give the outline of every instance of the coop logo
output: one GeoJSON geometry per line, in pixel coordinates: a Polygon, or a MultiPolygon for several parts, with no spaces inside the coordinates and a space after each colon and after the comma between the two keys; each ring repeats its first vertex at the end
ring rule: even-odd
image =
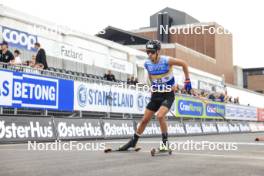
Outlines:
{"type": "Polygon", "coordinates": [[[31,51],[36,51],[36,49],[34,47],[34,45],[37,41],[37,36],[24,32],[17,30],[6,27],[2,27],[2,34],[3,40],[7,42],[12,46],[18,48],[25,49],[31,51]]]}
{"type": "Polygon", "coordinates": [[[0,123],[0,139],[6,138],[4,139],[18,138],[22,138],[20,139],[27,138],[49,138],[53,137],[53,131],[51,122],[49,122],[49,124],[45,126],[40,125],[40,123],[38,122],[34,122],[30,121],[28,125],[18,125],[15,123],[11,123],[5,124],[7,123],[3,120],[1,120],[0,123]]]}
{"type": "Polygon", "coordinates": [[[85,85],[80,85],[77,90],[77,99],[78,103],[81,107],[85,107],[87,103],[88,99],[87,94],[87,89],[85,85]]]}

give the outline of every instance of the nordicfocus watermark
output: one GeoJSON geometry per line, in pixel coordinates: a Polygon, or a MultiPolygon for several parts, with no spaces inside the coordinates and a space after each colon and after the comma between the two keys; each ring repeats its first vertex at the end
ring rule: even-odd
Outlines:
{"type": "Polygon", "coordinates": [[[27,150],[32,151],[101,151],[105,150],[105,143],[101,142],[87,142],[69,141],[63,141],[58,140],[58,141],[47,143],[39,143],[35,141],[28,141],[27,150]]]}
{"type": "Polygon", "coordinates": [[[162,34],[187,34],[185,35],[192,34],[196,34],[200,35],[205,34],[231,34],[229,31],[220,26],[216,26],[202,25],[199,26],[187,25],[183,27],[170,27],[167,25],[160,25],[159,30],[161,35],[162,34]]]}
{"type": "MultiPolygon", "coordinates": [[[[204,141],[200,141],[186,140],[188,141],[180,142],[170,142],[167,144],[170,149],[174,151],[213,151],[234,151],[238,150],[238,148],[237,143],[227,142],[218,142],[204,141]]],[[[161,142],[160,142],[160,145],[161,149],[165,145],[161,142]]]]}
{"type": "Polygon", "coordinates": [[[171,85],[164,84],[150,85],[151,86],[144,84],[139,84],[133,85],[122,83],[114,85],[111,86],[113,87],[125,89],[133,89],[137,91],[154,92],[170,92],[172,91],[174,87],[171,85]]]}

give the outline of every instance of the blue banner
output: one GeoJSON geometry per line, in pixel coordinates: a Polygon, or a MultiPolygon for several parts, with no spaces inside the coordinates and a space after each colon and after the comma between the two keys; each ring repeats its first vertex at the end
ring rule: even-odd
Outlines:
{"type": "Polygon", "coordinates": [[[2,26],[1,34],[4,41],[8,42],[8,43],[11,47],[18,48],[31,51],[36,51],[36,49],[34,47],[34,45],[38,40],[36,35],[28,34],[30,33],[25,32],[10,28],[2,26]]]}
{"type": "Polygon", "coordinates": [[[211,117],[225,117],[225,106],[224,104],[216,103],[207,103],[206,106],[206,116],[211,117]]]}
{"type": "Polygon", "coordinates": [[[184,114],[182,115],[186,115],[201,116],[203,113],[203,104],[199,102],[195,102],[186,100],[180,100],[178,105],[178,109],[179,113],[184,114]]]}
{"type": "Polygon", "coordinates": [[[200,118],[211,118],[209,119],[221,118],[225,117],[225,104],[217,102],[208,101],[201,99],[193,97],[185,96],[176,96],[175,99],[176,108],[177,108],[175,112],[176,117],[181,117],[200,118]]]}
{"type": "Polygon", "coordinates": [[[31,74],[16,72],[0,70],[0,106],[4,106],[18,108],[23,108],[21,107],[27,108],[48,109],[66,111],[73,111],[73,104],[74,82],[71,80],[66,80],[47,77],[31,74]]]}

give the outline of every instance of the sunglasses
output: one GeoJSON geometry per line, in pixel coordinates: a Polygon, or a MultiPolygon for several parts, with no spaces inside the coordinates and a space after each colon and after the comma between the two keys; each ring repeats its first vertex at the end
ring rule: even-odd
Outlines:
{"type": "Polygon", "coordinates": [[[147,50],[146,52],[147,54],[152,53],[150,54],[155,54],[157,52],[154,50],[147,50]]]}

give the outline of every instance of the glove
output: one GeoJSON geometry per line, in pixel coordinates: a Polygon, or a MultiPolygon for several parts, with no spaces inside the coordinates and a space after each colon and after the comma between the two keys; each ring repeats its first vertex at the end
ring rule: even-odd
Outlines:
{"type": "Polygon", "coordinates": [[[186,78],[186,79],[184,83],[184,88],[189,94],[192,88],[191,82],[189,78],[186,78]]]}

